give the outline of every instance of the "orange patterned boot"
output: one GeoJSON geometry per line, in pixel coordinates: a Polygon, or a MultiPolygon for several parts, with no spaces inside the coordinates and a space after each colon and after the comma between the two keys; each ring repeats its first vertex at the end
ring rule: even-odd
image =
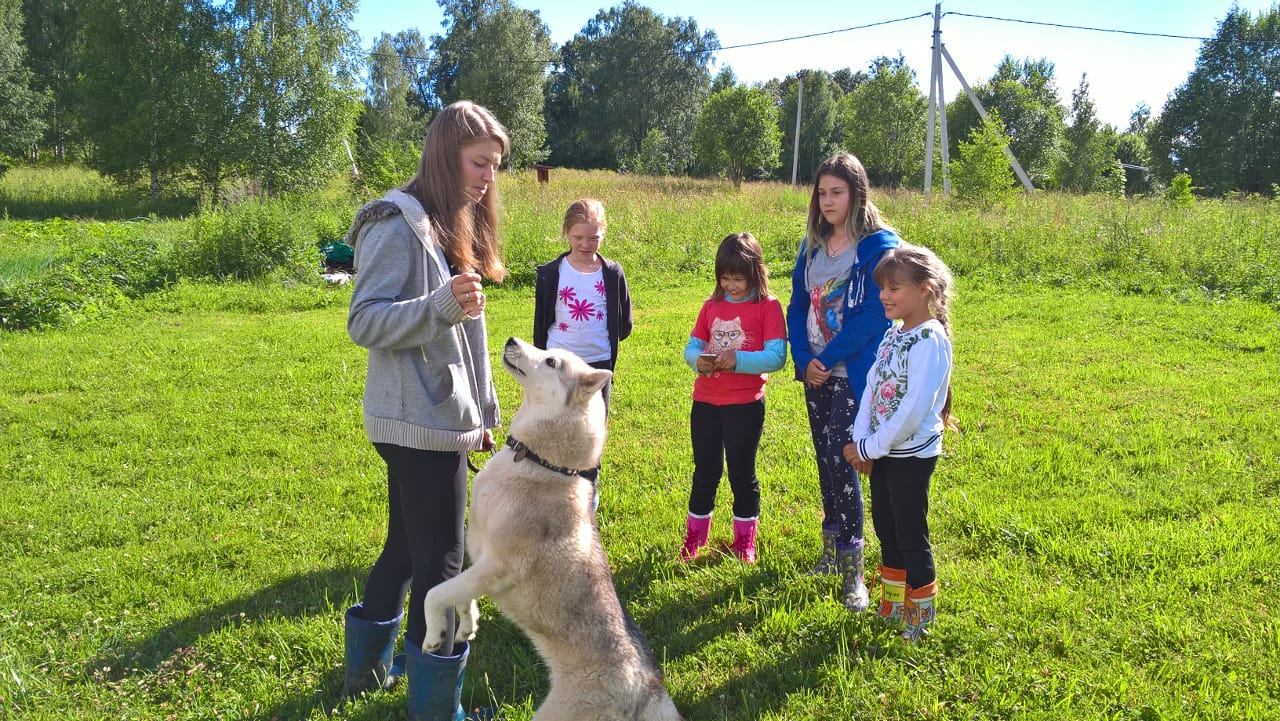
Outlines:
{"type": "Polygon", "coordinates": [[[935,581],[920,588],[907,587],[903,612],[905,625],[902,635],[903,639],[909,642],[915,642],[920,640],[927,634],[929,629],[934,623],[936,615],[935,601],[937,590],[937,585],[935,581]]]}
{"type": "Polygon", "coordinates": [[[903,612],[906,590],[906,570],[880,565],[879,572],[881,583],[881,601],[877,612],[879,616],[889,622],[896,623],[901,623],[903,618],[903,612]]]}

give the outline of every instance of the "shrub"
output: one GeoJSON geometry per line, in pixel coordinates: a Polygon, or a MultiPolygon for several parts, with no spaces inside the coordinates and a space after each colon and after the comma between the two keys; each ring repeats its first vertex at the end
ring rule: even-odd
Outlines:
{"type": "Polygon", "coordinates": [[[1186,173],[1178,173],[1171,179],[1169,187],[1165,190],[1164,199],[1175,206],[1188,207],[1194,203],[1194,197],[1192,193],[1192,180],[1190,175],[1186,173]]]}
{"type": "Polygon", "coordinates": [[[190,242],[179,250],[177,264],[182,277],[205,279],[259,280],[277,274],[293,279],[313,277],[321,259],[313,225],[299,220],[306,216],[283,201],[252,201],[236,207],[199,216],[193,220],[193,236],[190,242]]]}
{"type": "Polygon", "coordinates": [[[950,173],[955,197],[969,205],[988,207],[1007,205],[1014,195],[1013,176],[1009,160],[1003,151],[1010,141],[1003,129],[997,114],[993,111],[983,123],[972,131],[967,139],[959,144],[959,158],[950,163],[950,173]]]}

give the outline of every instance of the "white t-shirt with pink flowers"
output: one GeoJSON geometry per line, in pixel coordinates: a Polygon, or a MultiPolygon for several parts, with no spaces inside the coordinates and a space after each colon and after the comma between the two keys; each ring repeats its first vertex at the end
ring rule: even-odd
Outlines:
{"type": "Polygon", "coordinates": [[[565,257],[560,264],[554,324],[549,328],[547,336],[547,347],[565,349],[575,353],[588,363],[609,360],[611,355],[606,315],[606,301],[603,268],[590,273],[584,273],[574,268],[565,257]]]}
{"type": "Polygon", "coordinates": [[[944,423],[942,412],[946,402],[952,366],[952,348],[943,326],[934,318],[903,332],[898,324],[887,331],[878,348],[876,359],[868,374],[866,384],[851,433],[863,459],[873,459],[888,456],[925,458],[940,455],[944,423]]]}

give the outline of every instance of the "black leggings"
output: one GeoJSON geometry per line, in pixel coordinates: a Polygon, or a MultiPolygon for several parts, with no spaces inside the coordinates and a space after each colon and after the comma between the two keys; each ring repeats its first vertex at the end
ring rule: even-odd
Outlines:
{"type": "Polygon", "coordinates": [[[920,588],[934,581],[936,577],[927,520],[930,479],[938,461],[938,456],[924,458],[914,457],[884,457],[874,460],[870,477],[871,513],[875,532],[881,546],[884,566],[906,570],[908,584],[914,588],[920,588]]]}
{"type": "MultiPolygon", "coordinates": [[[[406,593],[410,590],[406,638],[421,647],[425,633],[424,598],[430,588],[459,574],[463,565],[464,521],[467,487],[466,452],[425,451],[375,442],[375,447],[386,463],[388,471],[388,529],[384,546],[368,577],[363,602],[363,615],[366,620],[377,621],[391,620],[402,612],[406,593]]],[[[451,611],[447,629],[445,646],[435,653],[447,656],[452,655],[455,616],[451,611]]]]}
{"type": "Polygon", "coordinates": [[[760,507],[760,490],[756,470],[756,456],[762,433],[765,411],[764,399],[747,403],[720,406],[698,401],[693,401],[690,419],[694,466],[688,513],[700,516],[710,514],[714,508],[717,489],[726,463],[733,496],[733,515],[744,519],[757,518],[760,507]]]}

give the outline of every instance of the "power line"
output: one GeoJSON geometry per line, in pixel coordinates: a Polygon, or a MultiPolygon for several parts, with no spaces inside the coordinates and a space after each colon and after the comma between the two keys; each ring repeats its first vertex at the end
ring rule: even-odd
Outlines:
{"type": "Polygon", "coordinates": [[[1168,34],[1108,28],[1102,28],[1009,18],[972,14],[960,12],[948,11],[943,13],[943,17],[951,15],[989,20],[1052,27],[1070,29],[1112,33],[1141,36],[1204,41],[1212,39],[1207,37],[1168,34]]]}
{"type": "MultiPolygon", "coordinates": [[[[927,13],[843,28],[789,37],[738,44],[697,51],[696,54],[716,53],[721,51],[768,45],[837,34],[892,24],[932,16],[932,13],[927,13]]],[[[553,64],[558,60],[554,59],[544,61],[535,59],[519,60],[488,58],[485,62],[510,64],[521,63],[530,63],[553,64]]],[[[395,54],[391,55],[378,52],[370,52],[369,56],[386,57],[396,57],[405,60],[426,63],[431,61],[427,58],[395,54]]],[[[673,53],[661,53],[665,56],[673,53]]]]}
{"type": "Polygon", "coordinates": [[[710,50],[704,52],[711,52],[760,46],[829,35],[864,29],[932,16],[932,13],[922,13],[922,14],[845,28],[796,36],[778,39],[761,41],[721,47],[714,51],[710,50]]]}

